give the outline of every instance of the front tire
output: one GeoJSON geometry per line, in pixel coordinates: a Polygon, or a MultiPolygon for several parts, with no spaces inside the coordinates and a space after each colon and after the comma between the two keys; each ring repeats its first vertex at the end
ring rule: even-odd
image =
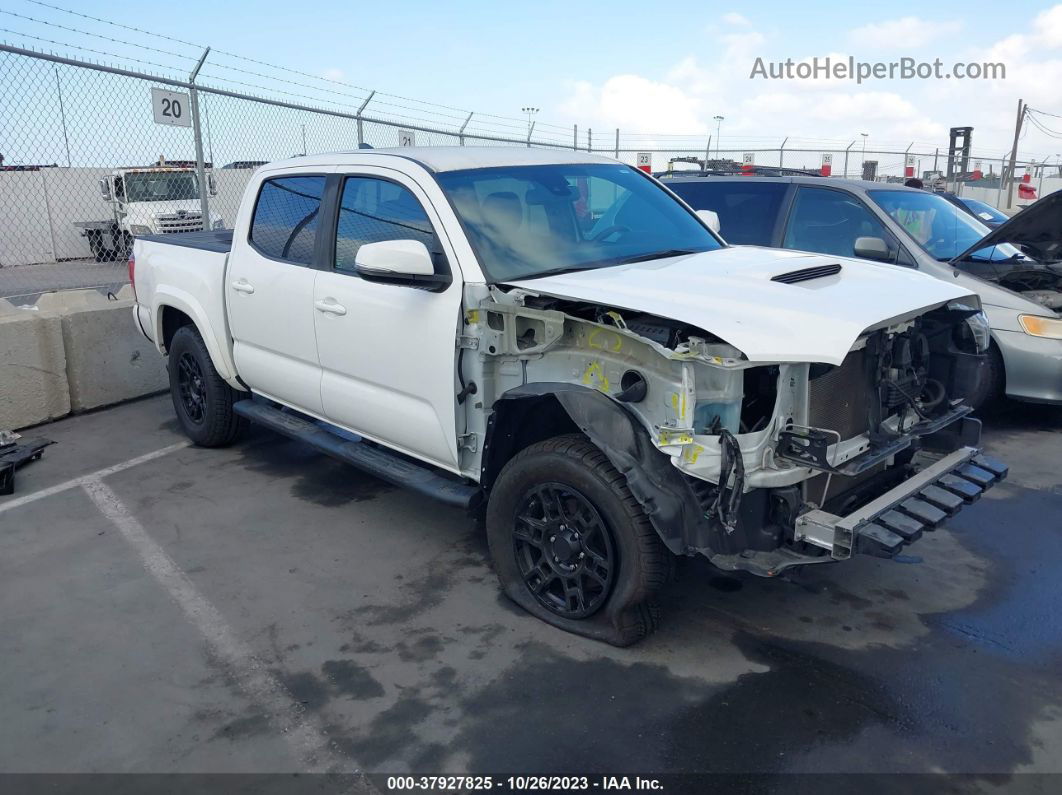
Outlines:
{"type": "Polygon", "coordinates": [[[561,629],[621,646],[632,645],[656,629],[657,613],[652,597],[669,578],[674,561],[621,475],[600,450],[580,434],[569,434],[533,444],[514,457],[501,471],[491,492],[486,519],[488,543],[493,565],[505,594],[533,615],[561,629]]]}
{"type": "Polygon", "coordinates": [[[221,447],[234,443],[248,423],[233,411],[233,404],[238,398],[238,393],[223,380],[214,367],[204,342],[194,326],[184,325],[176,331],[169,346],[168,368],[171,396],[178,421],[183,432],[197,445],[205,447],[221,447]]]}
{"type": "Polygon", "coordinates": [[[983,371],[977,385],[970,396],[967,402],[976,411],[991,408],[1001,400],[1005,392],[1005,366],[1001,353],[993,341],[986,353],[983,371]]]}

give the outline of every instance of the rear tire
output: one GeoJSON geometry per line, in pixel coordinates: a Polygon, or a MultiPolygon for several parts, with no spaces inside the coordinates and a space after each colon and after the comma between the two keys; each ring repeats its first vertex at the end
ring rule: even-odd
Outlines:
{"type": "Polygon", "coordinates": [[[657,625],[658,611],[651,599],[673,572],[673,560],[622,476],[599,449],[580,434],[569,434],[530,445],[505,465],[493,486],[487,508],[487,539],[494,568],[505,594],[533,615],[561,629],[621,646],[631,645],[651,633],[657,625]]]}
{"type": "Polygon", "coordinates": [[[239,398],[239,393],[228,385],[217,372],[199,332],[191,325],[184,325],[176,331],[169,346],[168,368],[171,396],[178,421],[184,433],[197,445],[205,447],[222,447],[233,443],[247,426],[247,421],[233,412],[233,405],[239,398]]]}

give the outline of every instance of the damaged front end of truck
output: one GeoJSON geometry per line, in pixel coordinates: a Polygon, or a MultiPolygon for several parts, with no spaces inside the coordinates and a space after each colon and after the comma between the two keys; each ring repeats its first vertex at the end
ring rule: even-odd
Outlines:
{"type": "Polygon", "coordinates": [[[775,360],[754,357],[708,329],[648,312],[536,290],[528,283],[518,286],[492,286],[469,292],[463,324],[459,369],[470,439],[484,438],[483,448],[463,451],[480,466],[480,482],[488,489],[524,424],[557,422],[545,407],[559,404],[571,424],[587,436],[622,474],[669,551],[681,555],[703,554],[720,568],[773,576],[792,566],[845,559],[859,553],[891,557],[1005,476],[1006,466],[980,453],[980,425],[963,401],[978,377],[988,333],[975,298],[953,300],[895,316],[862,330],[838,362],[799,361],[790,353],[775,360]]]}

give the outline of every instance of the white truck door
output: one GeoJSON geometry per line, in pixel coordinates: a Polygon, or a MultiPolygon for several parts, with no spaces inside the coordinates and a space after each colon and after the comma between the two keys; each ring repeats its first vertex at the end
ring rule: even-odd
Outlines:
{"type": "Polygon", "coordinates": [[[312,414],[321,415],[321,373],[315,337],[313,299],[320,218],[326,175],[299,175],[268,178],[260,186],[249,228],[248,240],[236,242],[230,259],[225,286],[234,358],[239,374],[252,390],[312,414]]]}
{"type": "Polygon", "coordinates": [[[329,265],[319,271],[314,291],[315,321],[318,350],[322,371],[322,396],[325,417],[384,444],[453,471],[458,471],[455,410],[455,342],[463,297],[459,271],[453,266],[454,279],[444,291],[433,292],[406,285],[363,280],[354,269],[355,256],[361,244],[390,240],[419,240],[435,253],[437,272],[450,268],[443,259],[454,254],[434,231],[443,227],[426,194],[410,179],[390,170],[365,168],[363,174],[346,176],[339,186],[339,208],[329,265]]]}

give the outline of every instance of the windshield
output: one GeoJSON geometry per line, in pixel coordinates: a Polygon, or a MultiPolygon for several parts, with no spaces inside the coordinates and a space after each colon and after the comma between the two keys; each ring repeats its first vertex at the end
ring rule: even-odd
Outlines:
{"type": "Polygon", "coordinates": [[[594,268],[720,248],[721,244],[694,215],[646,176],[625,165],[581,164],[487,168],[442,173],[436,178],[451,201],[489,281],[498,282],[594,268]]]}
{"type": "MultiPolygon", "coordinates": [[[[941,196],[922,191],[870,190],[867,194],[929,254],[939,261],[950,261],[974,245],[990,231],[985,225],[941,196]]],[[[970,259],[997,261],[1023,257],[1017,249],[1007,243],[988,247],[971,255],[970,259]]]]}
{"type": "Polygon", "coordinates": [[[124,175],[125,201],[132,202],[173,201],[200,198],[195,175],[190,172],[144,172],[142,173],[128,173],[124,175]]]}
{"type": "Polygon", "coordinates": [[[982,221],[988,223],[1003,223],[1009,218],[999,210],[984,202],[976,199],[959,197],[959,201],[973,212],[974,215],[982,221]]]}

